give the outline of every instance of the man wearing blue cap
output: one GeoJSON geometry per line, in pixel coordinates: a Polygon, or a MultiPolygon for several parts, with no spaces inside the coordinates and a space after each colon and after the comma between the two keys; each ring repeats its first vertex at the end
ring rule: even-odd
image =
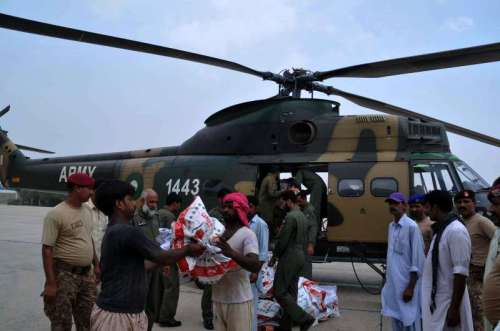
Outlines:
{"type": "Polygon", "coordinates": [[[418,224],[422,234],[424,243],[424,252],[426,256],[428,253],[433,234],[431,225],[434,223],[430,218],[425,212],[424,203],[423,203],[425,195],[416,194],[409,197],[409,216],[418,224]]]}
{"type": "Polygon", "coordinates": [[[421,319],[420,300],[420,279],[423,271],[424,255],[424,247],[421,233],[417,224],[405,214],[407,206],[404,195],[399,192],[393,192],[386,200],[389,206],[389,211],[395,217],[389,226],[387,258],[386,281],[381,295],[382,301],[382,315],[392,318],[392,330],[408,331],[420,330],[421,319]]]}

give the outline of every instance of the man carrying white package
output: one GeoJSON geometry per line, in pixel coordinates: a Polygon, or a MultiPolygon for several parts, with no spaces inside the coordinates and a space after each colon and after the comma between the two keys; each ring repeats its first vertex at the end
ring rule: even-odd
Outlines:
{"type": "Polygon", "coordinates": [[[212,288],[212,297],[214,309],[214,319],[215,329],[221,331],[237,330],[242,331],[251,331],[253,315],[253,295],[250,283],[250,273],[258,273],[261,265],[258,258],[259,251],[258,242],[255,234],[248,226],[248,217],[249,207],[247,197],[240,193],[230,193],[224,197],[223,212],[226,228],[224,233],[218,240],[217,245],[225,256],[229,257],[237,263],[239,267],[229,270],[212,288]]]}

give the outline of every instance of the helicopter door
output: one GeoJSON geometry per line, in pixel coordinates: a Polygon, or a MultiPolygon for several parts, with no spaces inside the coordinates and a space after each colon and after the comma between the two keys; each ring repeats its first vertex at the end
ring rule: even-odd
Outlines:
{"type": "Polygon", "coordinates": [[[329,241],[342,242],[352,242],[383,243],[387,242],[387,227],[391,219],[385,200],[391,192],[400,191],[407,196],[409,191],[408,162],[343,162],[341,163],[333,163],[329,164],[328,191],[328,222],[327,237],[329,241]]]}

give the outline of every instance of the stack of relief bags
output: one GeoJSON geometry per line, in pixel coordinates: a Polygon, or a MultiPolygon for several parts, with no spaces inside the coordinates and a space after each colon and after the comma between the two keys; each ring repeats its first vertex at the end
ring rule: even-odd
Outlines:
{"type": "MultiPolygon", "coordinates": [[[[333,285],[320,285],[316,282],[300,277],[298,283],[298,292],[297,301],[298,305],[318,321],[323,321],[331,318],[340,316],[339,311],[337,293],[337,287],[333,285]]],[[[259,297],[257,309],[258,325],[271,325],[278,326],[281,315],[281,308],[274,298],[273,289],[274,278],[276,270],[276,264],[272,267],[266,262],[260,271],[256,285],[259,293],[259,297]]]]}
{"type": "Polygon", "coordinates": [[[199,242],[207,248],[202,255],[198,257],[185,257],[177,262],[181,275],[181,279],[194,278],[200,282],[206,284],[214,284],[229,270],[237,266],[233,260],[221,254],[221,250],[215,245],[216,239],[224,233],[225,229],[224,225],[218,220],[209,216],[205,207],[201,199],[197,196],[194,201],[180,214],[176,222],[172,224],[172,229],[160,228],[160,234],[157,239],[160,242],[162,249],[174,249],[181,248],[190,243],[195,242],[199,242]]]}

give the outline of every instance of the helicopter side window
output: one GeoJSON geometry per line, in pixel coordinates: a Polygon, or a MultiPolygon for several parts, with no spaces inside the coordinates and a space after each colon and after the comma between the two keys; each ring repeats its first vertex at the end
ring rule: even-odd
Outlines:
{"type": "Polygon", "coordinates": [[[469,190],[478,191],[482,189],[485,189],[489,187],[488,183],[464,162],[462,161],[454,161],[455,168],[461,181],[464,188],[469,190]]]}
{"type": "Polygon", "coordinates": [[[443,162],[431,162],[429,163],[419,163],[413,165],[413,183],[412,194],[425,194],[433,190],[445,190],[451,192],[456,192],[458,191],[456,183],[453,181],[448,164],[443,162]]]}
{"type": "Polygon", "coordinates": [[[376,178],[371,181],[371,194],[377,197],[388,197],[391,193],[399,191],[398,190],[398,183],[396,179],[394,178],[385,178],[379,177],[381,178],[376,178]]]}
{"type": "Polygon", "coordinates": [[[364,194],[364,184],[362,180],[358,179],[341,179],[338,183],[338,188],[337,188],[339,196],[346,197],[358,197],[364,194]]]}

